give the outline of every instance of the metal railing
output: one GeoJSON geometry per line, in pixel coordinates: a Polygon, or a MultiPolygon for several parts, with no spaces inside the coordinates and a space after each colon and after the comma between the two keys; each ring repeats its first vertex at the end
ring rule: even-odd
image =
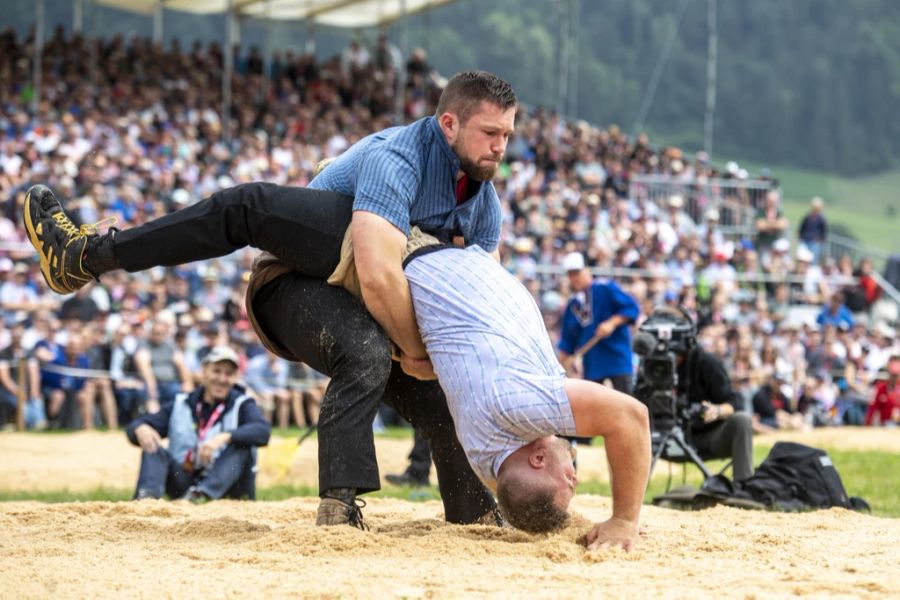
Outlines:
{"type": "Polygon", "coordinates": [[[871,259],[874,269],[880,271],[885,265],[890,256],[890,253],[880,248],[870,246],[863,244],[852,238],[832,233],[828,233],[822,247],[822,255],[836,261],[845,255],[849,256],[853,263],[857,264],[861,258],[867,257],[871,259]]]}
{"type": "Polygon", "coordinates": [[[681,198],[683,210],[698,224],[702,223],[708,210],[715,209],[718,213],[720,230],[728,237],[739,237],[750,236],[755,233],[755,219],[757,207],[761,205],[767,193],[774,188],[774,184],[767,180],[745,179],[685,179],[668,175],[658,175],[636,174],[631,177],[629,184],[629,198],[638,203],[651,202],[657,205],[664,213],[671,197],[676,196],[681,198]]]}

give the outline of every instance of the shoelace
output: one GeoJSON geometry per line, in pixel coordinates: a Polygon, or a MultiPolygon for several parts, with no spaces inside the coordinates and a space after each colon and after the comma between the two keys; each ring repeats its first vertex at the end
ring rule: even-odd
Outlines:
{"type": "Polygon", "coordinates": [[[76,239],[90,235],[97,234],[99,229],[104,226],[112,226],[117,224],[117,217],[107,217],[93,224],[84,224],[77,228],[64,212],[57,212],[52,217],[56,222],[57,225],[69,238],[76,239]]]}
{"type": "Polygon", "coordinates": [[[370,528],[364,521],[361,509],[366,506],[366,502],[361,499],[354,499],[353,504],[347,504],[348,516],[349,519],[348,524],[355,527],[367,532],[370,528]]]}

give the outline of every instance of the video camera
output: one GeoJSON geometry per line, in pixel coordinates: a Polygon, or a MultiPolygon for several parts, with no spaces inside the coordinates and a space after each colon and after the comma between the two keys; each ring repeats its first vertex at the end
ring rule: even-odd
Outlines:
{"type": "Polygon", "coordinates": [[[702,408],[700,404],[691,405],[685,394],[679,394],[677,389],[689,389],[688,382],[678,382],[678,357],[687,357],[696,343],[696,330],[692,319],[684,308],[664,306],[656,309],[640,327],[634,339],[633,348],[640,358],[634,393],[635,397],[648,406],[653,431],[668,431],[679,425],[686,428],[692,420],[702,417],[702,408]]]}

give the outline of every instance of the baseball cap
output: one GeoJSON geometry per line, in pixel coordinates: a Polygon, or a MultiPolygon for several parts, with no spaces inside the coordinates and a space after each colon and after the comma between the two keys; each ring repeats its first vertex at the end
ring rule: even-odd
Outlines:
{"type": "Polygon", "coordinates": [[[203,358],[202,363],[203,365],[221,362],[230,362],[237,367],[239,364],[238,354],[231,348],[227,346],[216,346],[203,358]]]}
{"type": "Polygon", "coordinates": [[[788,252],[790,249],[790,241],[785,238],[779,238],[772,244],[772,249],[777,252],[788,252]]]}
{"type": "Polygon", "coordinates": [[[800,246],[797,250],[796,257],[797,262],[805,262],[809,263],[813,262],[814,258],[814,254],[810,250],[804,246],[800,246]]]}
{"type": "Polygon", "coordinates": [[[579,252],[571,252],[564,257],[562,265],[566,271],[576,271],[585,268],[585,263],[584,256],[579,252]]]}

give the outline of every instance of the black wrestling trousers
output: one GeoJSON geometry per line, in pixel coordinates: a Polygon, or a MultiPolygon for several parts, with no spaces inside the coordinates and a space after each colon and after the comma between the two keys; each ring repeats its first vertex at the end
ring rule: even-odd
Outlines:
{"type": "Polygon", "coordinates": [[[248,246],[268,251],[296,270],[310,277],[326,279],[339,263],[341,244],[352,215],[352,198],[331,192],[263,183],[242,184],[217,192],[207,199],[139,226],[118,232],[115,237],[115,253],[121,267],[131,273],[157,266],[172,266],[219,257],[248,246]]]}
{"type": "Polygon", "coordinates": [[[458,441],[443,392],[437,382],[422,382],[406,375],[390,358],[390,341],[362,304],[346,290],[324,282],[338,264],[341,244],[352,215],[352,198],[334,193],[255,182],[224,190],[194,205],[116,235],[115,250],[122,268],[132,272],[159,266],[170,266],[221,256],[249,245],[272,253],[297,270],[271,281],[256,294],[253,309],[260,326],[275,343],[290,351],[292,360],[303,362],[332,378],[323,400],[318,429],[320,494],[332,488],[356,488],[360,493],[380,489],[372,428],[379,401],[383,399],[430,440],[447,522],[471,523],[495,507],[494,499],[473,472],[458,441]]]}

